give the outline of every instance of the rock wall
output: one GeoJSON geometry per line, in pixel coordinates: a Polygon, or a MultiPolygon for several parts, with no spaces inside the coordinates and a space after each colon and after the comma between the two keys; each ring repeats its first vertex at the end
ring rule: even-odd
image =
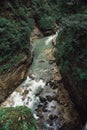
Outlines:
{"type": "Polygon", "coordinates": [[[61,130],[82,130],[82,125],[80,117],[78,113],[75,108],[74,103],[72,102],[68,92],[65,88],[65,86],[63,84],[63,80],[62,80],[59,68],[58,67],[57,72],[54,76],[54,81],[53,79],[52,84],[54,84],[54,88],[58,88],[58,92],[57,95],[58,95],[57,97],[59,105],[58,106],[58,110],[62,115],[64,124],[63,122],[63,128],[62,126],[61,130]]]}
{"type": "Polygon", "coordinates": [[[0,76],[0,103],[4,101],[14,90],[17,86],[18,88],[18,84],[19,86],[20,84],[24,79],[26,77],[26,73],[29,67],[32,62],[33,58],[33,51],[30,57],[26,57],[16,66],[15,67],[15,68],[8,73],[1,75],[0,76]]]}
{"type": "MultiPolygon", "coordinates": [[[[78,112],[75,108],[75,106],[71,99],[69,95],[69,93],[65,87],[65,85],[63,83],[63,79],[62,79],[59,66],[55,65],[57,66],[55,68],[56,72],[53,77],[53,78],[50,82],[50,84],[54,90],[55,89],[57,88],[57,99],[59,104],[58,106],[58,110],[60,114],[61,112],[62,118],[61,122],[63,123],[63,127],[59,129],[62,130],[82,130],[82,124],[81,119],[78,112]]],[[[55,50],[55,45],[52,52],[51,50],[51,53],[54,54],[55,50]]],[[[56,46],[56,42],[54,38],[55,44],[56,46]]],[[[52,59],[52,55],[51,57],[48,57],[52,59]]],[[[55,58],[53,60],[55,63],[55,58]]]]}
{"type": "MultiPolygon", "coordinates": [[[[58,88],[57,98],[58,100],[59,106],[58,104],[58,109],[61,114],[62,114],[63,120],[64,123],[62,128],[59,130],[82,130],[82,124],[81,119],[77,110],[76,110],[74,102],[73,103],[71,99],[72,99],[69,94],[70,93],[70,89],[69,91],[67,90],[67,86],[69,89],[70,85],[69,87],[68,83],[66,88],[66,85],[63,83],[65,83],[62,77],[64,76],[61,74],[60,68],[61,67],[57,66],[57,72],[55,74],[53,79],[52,84],[54,84],[54,88],[58,88]]],[[[55,53],[56,45],[56,39],[53,39],[52,43],[53,43],[54,48],[54,52],[52,53],[55,53]]]]}
{"type": "Polygon", "coordinates": [[[37,26],[36,24],[31,34],[30,39],[31,42],[35,39],[42,37],[43,35],[39,28],[37,26]]]}
{"type": "Polygon", "coordinates": [[[63,75],[63,79],[65,86],[66,90],[67,89],[71,99],[74,103],[76,107],[76,108],[78,111],[82,119],[83,123],[86,121],[87,115],[87,86],[85,82],[84,81],[83,87],[79,86],[75,86],[71,79],[70,79],[68,75],[66,76],[63,75]]]}

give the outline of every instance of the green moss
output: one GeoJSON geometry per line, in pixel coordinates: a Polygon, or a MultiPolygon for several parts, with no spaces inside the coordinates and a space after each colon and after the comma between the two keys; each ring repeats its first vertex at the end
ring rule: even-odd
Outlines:
{"type": "Polygon", "coordinates": [[[10,108],[6,108],[2,109],[1,107],[0,111],[0,130],[36,130],[35,120],[34,120],[31,110],[24,106],[20,106],[22,107],[10,108]]]}

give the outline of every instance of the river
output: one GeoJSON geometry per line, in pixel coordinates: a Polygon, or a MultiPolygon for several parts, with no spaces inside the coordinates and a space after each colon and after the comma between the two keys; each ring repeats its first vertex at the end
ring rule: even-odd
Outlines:
{"type": "Polygon", "coordinates": [[[34,40],[32,44],[34,51],[34,57],[33,62],[28,71],[26,79],[8,98],[8,99],[0,105],[3,107],[11,107],[20,106],[24,105],[32,109],[35,120],[36,119],[38,130],[58,130],[62,125],[63,124],[61,115],[58,111],[58,104],[59,106],[57,99],[57,88],[52,88],[52,86],[50,84],[50,80],[52,80],[53,79],[55,74],[57,71],[57,67],[55,62],[55,58],[53,56],[53,52],[52,39],[55,38],[56,38],[57,34],[55,34],[55,35],[39,39],[34,40]]]}

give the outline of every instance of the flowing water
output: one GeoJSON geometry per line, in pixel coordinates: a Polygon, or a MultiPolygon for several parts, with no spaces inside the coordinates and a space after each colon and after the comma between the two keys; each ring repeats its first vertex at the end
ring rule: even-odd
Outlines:
{"type": "Polygon", "coordinates": [[[37,122],[38,130],[58,130],[62,125],[62,117],[58,111],[57,91],[57,89],[52,89],[52,88],[49,83],[50,79],[52,79],[57,70],[56,65],[54,61],[55,60],[53,56],[52,55],[53,49],[52,43],[52,39],[56,37],[57,35],[56,33],[55,35],[48,37],[43,38],[35,40],[34,40],[32,44],[34,49],[34,59],[32,64],[27,75],[27,77],[25,81],[13,92],[5,102],[0,105],[3,107],[12,107],[24,105],[32,109],[34,117],[35,118],[37,122]]]}

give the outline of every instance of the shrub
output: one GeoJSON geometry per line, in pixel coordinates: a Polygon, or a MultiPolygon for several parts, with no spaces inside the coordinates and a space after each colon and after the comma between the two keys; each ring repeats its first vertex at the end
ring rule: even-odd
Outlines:
{"type": "Polygon", "coordinates": [[[24,130],[36,130],[36,126],[35,121],[33,117],[33,115],[30,109],[24,106],[22,106],[13,108],[12,107],[8,108],[1,108],[0,111],[0,130],[21,130],[19,129],[24,130]]]}
{"type": "Polygon", "coordinates": [[[43,31],[50,30],[54,27],[55,23],[55,18],[50,16],[45,15],[42,17],[41,18],[39,21],[39,25],[40,27],[43,31]]]}

